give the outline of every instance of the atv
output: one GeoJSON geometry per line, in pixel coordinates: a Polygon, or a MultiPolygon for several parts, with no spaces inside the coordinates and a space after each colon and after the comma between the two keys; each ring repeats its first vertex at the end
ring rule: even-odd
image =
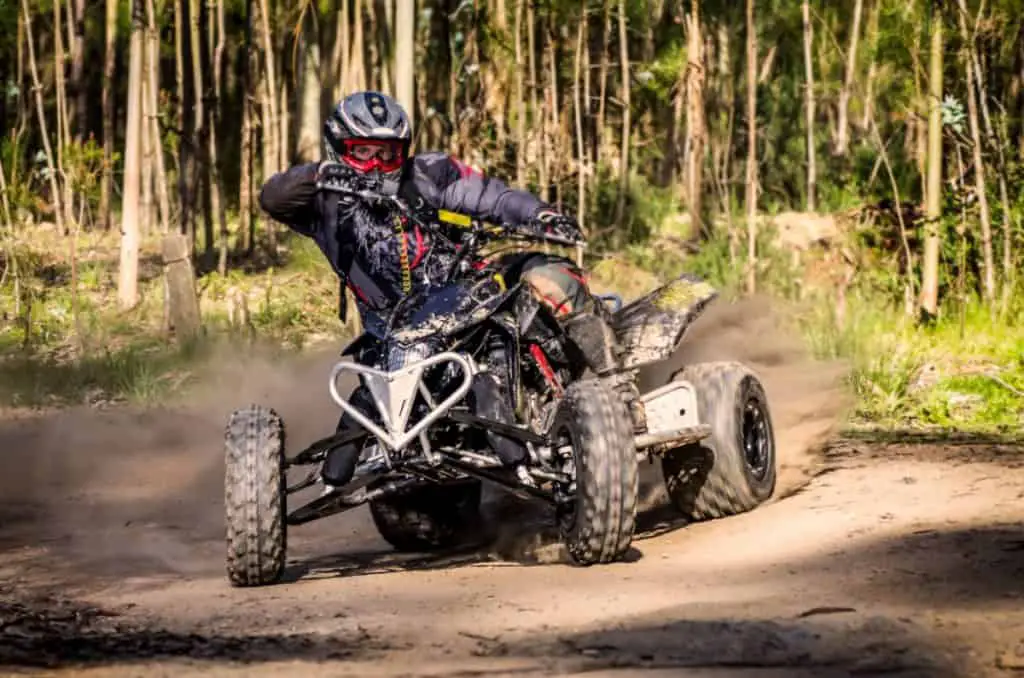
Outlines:
{"type": "Polygon", "coordinates": [[[727,362],[688,364],[666,384],[641,395],[636,385],[638,369],[668,359],[679,346],[688,327],[719,293],[701,279],[686,274],[626,305],[612,294],[600,297],[620,350],[618,370],[611,374],[594,375],[546,306],[538,303],[508,269],[507,257],[481,254],[489,242],[546,240],[562,246],[575,244],[508,226],[497,227],[447,213],[425,218],[396,197],[334,184],[320,184],[318,188],[373,202],[388,202],[424,229],[459,231],[461,253],[444,283],[404,296],[387,315],[365,314],[363,334],[344,349],[327,382],[330,397],[356,421],[289,457],[285,453],[285,429],[281,417],[271,408],[255,404],[233,412],[225,431],[227,576],[234,587],[276,584],[285,573],[287,529],[366,504],[382,537],[398,551],[419,552],[450,548],[469,538],[479,525],[483,481],[552,506],[560,537],[572,561],[583,566],[620,560],[632,546],[637,509],[639,461],[660,459],[670,501],[690,520],[716,518],[751,510],[773,494],[776,474],[775,438],[766,394],[757,376],[741,363],[727,362]],[[508,376],[518,422],[505,424],[477,414],[470,393],[473,380],[486,371],[479,355],[496,341],[503,342],[511,365],[508,376]],[[331,449],[352,442],[362,447],[354,478],[342,488],[324,487],[321,495],[290,511],[288,497],[322,483],[318,470],[331,449]],[[518,440],[529,450],[529,461],[515,470],[505,468],[487,443],[488,431],[518,440]],[[338,381],[357,376],[367,387],[377,411],[370,417],[348,402],[338,381]],[[301,481],[288,485],[287,470],[313,466],[301,481]]]}

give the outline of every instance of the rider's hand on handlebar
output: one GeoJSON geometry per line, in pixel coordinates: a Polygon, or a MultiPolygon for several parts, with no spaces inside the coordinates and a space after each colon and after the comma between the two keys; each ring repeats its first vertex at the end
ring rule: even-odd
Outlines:
{"type": "Polygon", "coordinates": [[[568,240],[584,244],[585,238],[575,219],[567,215],[562,214],[552,209],[543,208],[535,214],[529,225],[534,230],[541,234],[551,235],[568,240]]]}
{"type": "Polygon", "coordinates": [[[324,160],[317,167],[317,181],[353,191],[376,191],[379,187],[379,182],[372,177],[353,168],[343,163],[329,160],[324,160]]]}

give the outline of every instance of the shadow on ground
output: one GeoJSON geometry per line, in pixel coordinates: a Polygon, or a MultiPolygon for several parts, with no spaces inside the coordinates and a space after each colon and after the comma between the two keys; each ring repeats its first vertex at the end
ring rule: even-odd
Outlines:
{"type": "Polygon", "coordinates": [[[144,660],[177,659],[249,662],[265,662],[283,660],[315,660],[359,659],[371,657],[388,647],[364,632],[330,635],[294,634],[224,635],[193,632],[185,633],[120,623],[115,613],[56,598],[40,598],[14,601],[9,598],[8,592],[0,592],[0,667],[59,667],[129,663],[144,660]]]}
{"type": "Polygon", "coordinates": [[[512,644],[492,643],[481,651],[499,655],[579,658],[589,671],[603,669],[698,669],[725,668],[742,669],[787,669],[797,675],[836,676],[897,674],[902,677],[961,678],[978,675],[967,667],[959,648],[934,637],[910,621],[860,615],[840,611],[819,617],[750,619],[698,618],[686,608],[670,608],[651,615],[620,622],[613,626],[552,638],[535,638],[512,644]]]}

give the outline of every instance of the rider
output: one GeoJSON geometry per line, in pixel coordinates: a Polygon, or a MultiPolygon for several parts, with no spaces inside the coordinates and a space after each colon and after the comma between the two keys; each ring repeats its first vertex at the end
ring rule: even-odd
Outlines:
{"type": "MultiPolygon", "coordinates": [[[[369,90],[348,95],[333,108],[324,125],[323,160],[295,166],[268,179],[260,194],[260,205],[270,216],[316,242],[341,280],[340,319],[347,317],[345,285],[353,291],[361,316],[367,309],[386,310],[408,292],[441,281],[457,252],[455,243],[412,226],[386,208],[371,206],[335,193],[316,191],[317,180],[332,180],[355,186],[374,186],[380,192],[396,194],[414,209],[444,210],[495,223],[516,225],[582,242],[584,238],[575,220],[527,192],[510,188],[500,180],[481,174],[442,152],[409,154],[412,127],[404,109],[391,97],[369,90]]],[[[599,375],[615,367],[611,329],[596,312],[597,302],[586,287],[581,271],[565,259],[531,252],[521,266],[520,278],[540,301],[552,309],[571,340],[578,345],[591,368],[599,375]]],[[[508,423],[515,421],[502,370],[490,370],[473,385],[480,415],[508,423]]],[[[320,473],[326,485],[338,487],[350,481],[359,458],[359,446],[351,444],[331,450],[320,473]]],[[[488,433],[489,441],[504,465],[513,469],[528,459],[526,449],[511,438],[488,433]]],[[[364,386],[355,389],[349,401],[364,412],[373,409],[364,386]]],[[[356,425],[344,414],[338,428],[356,425]]]]}

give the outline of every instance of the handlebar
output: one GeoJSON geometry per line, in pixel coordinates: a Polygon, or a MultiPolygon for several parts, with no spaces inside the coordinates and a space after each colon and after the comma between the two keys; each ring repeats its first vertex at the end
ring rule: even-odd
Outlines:
{"type": "MultiPolygon", "coordinates": [[[[336,183],[318,180],[316,186],[318,191],[328,191],[348,195],[367,202],[389,204],[421,225],[430,228],[428,224],[422,223],[402,199],[393,195],[384,194],[368,189],[355,189],[336,183]]],[[[518,239],[547,241],[556,244],[572,247],[581,247],[586,248],[586,244],[567,238],[552,234],[539,233],[518,225],[506,224],[499,224],[497,230],[501,239],[518,239]]],[[[482,222],[474,219],[471,223],[474,234],[478,236],[494,229],[489,229],[483,226],[482,222]]]]}

